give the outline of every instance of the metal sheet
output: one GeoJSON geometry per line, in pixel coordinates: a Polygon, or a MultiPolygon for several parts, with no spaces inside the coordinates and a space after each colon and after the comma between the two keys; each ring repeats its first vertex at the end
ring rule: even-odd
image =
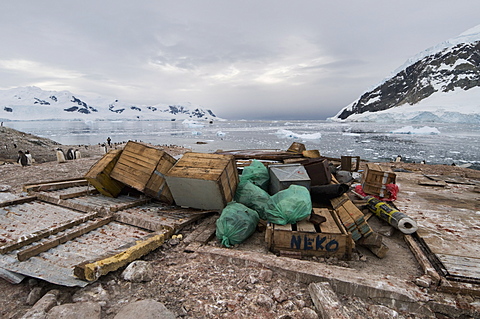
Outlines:
{"type": "Polygon", "coordinates": [[[150,234],[151,232],[136,227],[115,222],[111,223],[68,242],[63,244],[20,263],[16,257],[18,250],[12,252],[4,255],[0,255],[0,267],[7,270],[28,276],[45,280],[52,283],[67,286],[78,286],[83,287],[89,283],[73,276],[73,267],[76,265],[88,260],[93,260],[104,258],[106,253],[112,254],[121,252],[123,247],[128,244],[136,241],[150,234]]]}

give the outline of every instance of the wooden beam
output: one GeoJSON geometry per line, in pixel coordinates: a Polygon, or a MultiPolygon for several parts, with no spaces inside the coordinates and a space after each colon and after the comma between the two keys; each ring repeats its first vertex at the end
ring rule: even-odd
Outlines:
{"type": "Polygon", "coordinates": [[[66,194],[59,195],[59,199],[69,199],[84,196],[97,194],[99,193],[98,190],[94,189],[89,189],[91,190],[86,190],[78,192],[66,194]]]}
{"type": "Polygon", "coordinates": [[[151,198],[142,198],[144,199],[139,199],[135,201],[129,203],[116,205],[117,206],[110,206],[109,211],[111,212],[115,212],[142,205],[146,204],[151,202],[151,198]]]}
{"type": "Polygon", "coordinates": [[[213,215],[204,220],[200,226],[198,227],[184,239],[183,243],[188,246],[183,251],[190,252],[196,251],[199,246],[207,243],[214,235],[216,230],[216,221],[219,216],[217,215],[213,215]]]}
{"type": "Polygon", "coordinates": [[[72,187],[77,186],[86,186],[88,185],[88,181],[86,179],[82,178],[76,178],[78,179],[65,180],[48,182],[35,184],[27,184],[23,186],[23,190],[26,192],[35,192],[51,190],[56,190],[64,188],[72,187]]]}
{"type": "Polygon", "coordinates": [[[107,224],[114,220],[114,216],[110,216],[101,219],[89,225],[83,227],[54,239],[48,241],[34,246],[21,251],[17,253],[17,257],[19,261],[23,261],[29,258],[37,255],[50,249],[66,242],[107,224]]]}
{"type": "Polygon", "coordinates": [[[408,235],[404,234],[404,239],[417,260],[425,274],[431,277],[433,284],[438,285],[441,281],[441,277],[430,262],[427,257],[424,253],[421,248],[412,236],[413,235],[408,235]]]}
{"type": "Polygon", "coordinates": [[[99,213],[95,212],[67,222],[59,226],[47,229],[40,230],[35,232],[28,235],[22,236],[19,239],[12,243],[7,244],[0,247],[0,254],[4,254],[9,252],[20,248],[46,237],[53,235],[57,233],[65,230],[72,227],[83,223],[94,218],[98,217],[99,213]]]}
{"type": "Polygon", "coordinates": [[[100,207],[93,207],[90,205],[85,205],[78,203],[65,200],[50,196],[44,193],[39,193],[37,196],[39,200],[53,204],[59,206],[75,210],[86,213],[99,212],[103,215],[109,214],[108,208],[102,206],[100,207]]]}
{"type": "Polygon", "coordinates": [[[154,250],[161,246],[164,242],[166,237],[165,233],[155,233],[146,239],[141,241],[137,241],[135,245],[115,255],[99,260],[92,262],[88,262],[80,264],[74,267],[74,275],[79,278],[84,280],[93,281],[97,280],[101,276],[125,266],[129,263],[154,250]]]}
{"type": "Polygon", "coordinates": [[[27,196],[29,197],[25,197],[17,199],[5,201],[0,203],[0,207],[4,207],[9,206],[21,204],[33,201],[37,199],[37,196],[27,196]]]}
{"type": "Polygon", "coordinates": [[[317,310],[321,315],[321,319],[347,319],[351,318],[344,308],[335,292],[333,290],[328,282],[318,282],[314,283],[311,283],[308,287],[309,292],[313,302],[317,310]]]}

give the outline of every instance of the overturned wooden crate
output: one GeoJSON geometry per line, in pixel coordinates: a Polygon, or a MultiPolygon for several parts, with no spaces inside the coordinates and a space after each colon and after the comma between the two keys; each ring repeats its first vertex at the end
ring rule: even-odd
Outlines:
{"type": "Polygon", "coordinates": [[[314,208],[314,214],[324,216],[326,221],[316,226],[307,220],[303,220],[295,224],[280,225],[274,224],[268,224],[266,231],[265,239],[268,249],[276,253],[283,255],[298,257],[307,256],[321,256],[326,257],[335,256],[339,258],[349,260],[351,256],[354,244],[351,235],[338,222],[338,216],[335,216],[335,212],[325,208],[314,208]]]}
{"type": "Polygon", "coordinates": [[[171,167],[175,164],[176,160],[166,152],[143,143],[129,141],[125,147],[110,175],[114,179],[142,192],[151,197],[158,199],[167,203],[173,203],[173,198],[165,180],[165,175],[171,167]]]}
{"type": "Polygon", "coordinates": [[[111,178],[110,175],[120,156],[123,150],[112,150],[106,154],[98,161],[93,165],[84,177],[89,183],[93,186],[102,194],[109,197],[117,197],[125,185],[118,181],[111,178]]]}
{"type": "Polygon", "coordinates": [[[190,152],[183,155],[165,176],[170,190],[177,205],[182,206],[200,209],[221,210],[225,207],[227,203],[233,200],[236,189],[239,179],[234,156],[190,152]]]}
{"type": "Polygon", "coordinates": [[[388,197],[391,195],[388,191],[386,187],[387,184],[395,184],[396,180],[396,175],[394,172],[383,169],[380,165],[373,163],[367,163],[364,171],[362,175],[362,185],[363,191],[367,194],[373,195],[377,195],[381,197],[388,197]]]}

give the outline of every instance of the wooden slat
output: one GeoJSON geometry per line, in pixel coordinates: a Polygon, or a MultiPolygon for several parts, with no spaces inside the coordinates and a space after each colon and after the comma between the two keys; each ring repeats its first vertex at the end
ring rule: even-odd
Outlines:
{"type": "Polygon", "coordinates": [[[70,187],[81,186],[86,186],[88,185],[88,181],[86,179],[82,178],[81,179],[77,179],[64,181],[53,182],[49,182],[41,184],[31,185],[24,185],[23,190],[26,192],[31,192],[35,191],[36,192],[43,191],[56,190],[70,187]]]}
{"type": "Polygon", "coordinates": [[[433,283],[437,285],[441,281],[441,277],[430,262],[427,257],[422,250],[420,246],[411,235],[404,234],[404,239],[407,244],[420,265],[425,274],[432,278],[433,283]]]}
{"type": "Polygon", "coordinates": [[[25,246],[41,239],[65,230],[72,227],[83,223],[94,218],[98,217],[99,214],[96,211],[95,213],[89,214],[82,217],[65,223],[59,226],[47,229],[37,231],[31,234],[24,236],[12,243],[7,244],[0,247],[0,253],[3,254],[7,253],[25,246]]]}
{"type": "Polygon", "coordinates": [[[302,220],[302,221],[297,222],[297,231],[302,232],[307,232],[316,233],[316,230],[313,224],[310,222],[306,220],[302,220]]]}
{"type": "Polygon", "coordinates": [[[282,225],[274,224],[274,230],[279,230],[292,231],[292,227],[291,224],[282,225]]]}
{"type": "Polygon", "coordinates": [[[63,194],[59,195],[59,199],[67,199],[79,197],[89,195],[98,194],[99,192],[95,189],[89,189],[91,190],[86,190],[78,192],[66,194],[63,194]]]}
{"type": "Polygon", "coordinates": [[[57,246],[91,231],[95,229],[103,226],[114,220],[114,216],[110,216],[101,219],[91,224],[56,238],[27,249],[18,252],[17,257],[19,261],[24,261],[30,258],[57,246]]]}
{"type": "Polygon", "coordinates": [[[326,218],[326,222],[320,224],[320,228],[321,232],[326,233],[340,234],[342,233],[334,219],[331,214],[331,213],[328,208],[313,208],[314,213],[318,215],[320,215],[326,218]]]}
{"type": "Polygon", "coordinates": [[[4,207],[16,205],[34,201],[35,200],[37,199],[37,196],[27,196],[29,197],[24,197],[17,199],[5,201],[0,203],[0,207],[4,207]]]}

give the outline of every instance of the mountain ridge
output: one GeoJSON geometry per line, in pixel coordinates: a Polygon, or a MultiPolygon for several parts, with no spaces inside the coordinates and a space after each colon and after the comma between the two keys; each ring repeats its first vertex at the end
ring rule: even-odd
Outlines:
{"type": "Polygon", "coordinates": [[[411,58],[403,65],[395,71],[393,75],[385,79],[372,89],[362,94],[357,100],[340,110],[331,120],[372,121],[394,120],[400,121],[467,122],[480,122],[480,25],[466,31],[460,35],[421,52],[411,58]],[[451,93],[455,98],[447,98],[451,93]]]}
{"type": "Polygon", "coordinates": [[[1,121],[24,120],[173,120],[179,119],[210,120],[219,119],[212,110],[186,103],[182,105],[172,104],[137,105],[103,97],[91,98],[75,94],[68,91],[47,91],[35,86],[13,88],[8,90],[0,90],[0,117],[1,121]]]}

